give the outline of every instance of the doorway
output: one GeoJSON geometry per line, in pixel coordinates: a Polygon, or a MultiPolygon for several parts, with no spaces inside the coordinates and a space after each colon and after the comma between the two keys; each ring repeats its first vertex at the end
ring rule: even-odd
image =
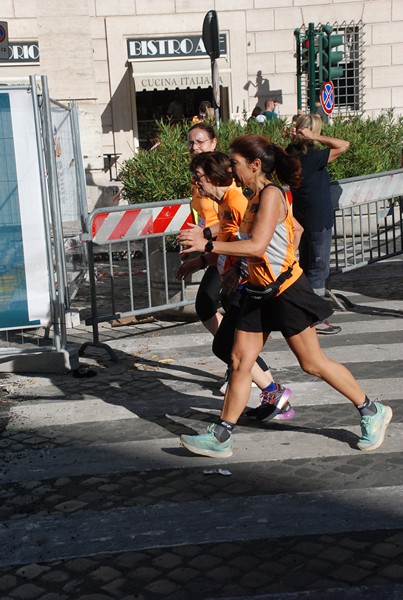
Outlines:
{"type": "MultiPolygon", "coordinates": [[[[166,119],[171,119],[173,123],[184,119],[190,123],[193,116],[197,114],[200,103],[205,100],[209,100],[212,104],[213,92],[211,87],[194,89],[188,88],[185,89],[142,91],[135,94],[137,112],[139,147],[148,149],[153,146],[157,138],[155,124],[155,120],[166,119]]],[[[224,97],[228,103],[228,94],[223,93],[220,98],[224,97]]],[[[224,114],[228,114],[227,106],[224,114]]]]}

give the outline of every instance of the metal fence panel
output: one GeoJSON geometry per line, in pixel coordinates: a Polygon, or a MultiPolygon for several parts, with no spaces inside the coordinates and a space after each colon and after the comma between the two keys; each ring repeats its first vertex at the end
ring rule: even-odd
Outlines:
{"type": "Polygon", "coordinates": [[[331,187],[334,209],[334,221],[333,246],[331,260],[331,272],[352,270],[376,261],[393,256],[402,252],[402,233],[403,169],[390,172],[355,178],[332,183],[331,187]]]}
{"type": "MultiPolygon", "coordinates": [[[[180,263],[179,252],[172,252],[173,237],[193,220],[190,209],[190,199],[115,207],[94,211],[90,216],[85,239],[88,245],[90,278],[88,295],[91,299],[91,306],[86,314],[86,323],[93,326],[93,344],[85,343],[80,352],[90,345],[102,346],[113,355],[110,348],[99,342],[98,324],[105,321],[116,321],[175,311],[178,319],[189,305],[193,305],[199,280],[195,278],[186,284],[182,281],[176,281],[175,274],[180,263]]],[[[332,271],[346,271],[395,254],[402,252],[402,218],[403,170],[332,182],[332,196],[335,208],[335,224],[332,255],[332,271]]]]}

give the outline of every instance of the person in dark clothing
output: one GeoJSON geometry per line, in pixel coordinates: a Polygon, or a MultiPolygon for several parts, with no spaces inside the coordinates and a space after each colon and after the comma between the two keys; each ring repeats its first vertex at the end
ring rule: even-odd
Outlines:
{"type": "Polygon", "coordinates": [[[329,114],[326,113],[323,108],[320,101],[316,99],[315,104],[315,114],[319,115],[323,122],[327,124],[329,123],[329,114]]]}
{"type": "MultiPolygon", "coordinates": [[[[326,165],[348,150],[349,146],[348,141],[321,135],[322,119],[316,114],[302,115],[296,120],[295,125],[290,131],[292,142],[287,148],[287,153],[300,159],[302,170],[302,181],[299,188],[291,188],[293,200],[293,212],[294,216],[304,229],[299,248],[299,261],[315,293],[320,296],[325,296],[325,288],[330,270],[330,257],[333,221],[333,209],[330,190],[330,177],[326,165]],[[320,149],[319,145],[326,146],[320,149]]],[[[339,333],[342,329],[325,321],[317,326],[318,333],[327,334],[339,333]]]]}
{"type": "Polygon", "coordinates": [[[248,123],[251,122],[255,121],[261,124],[265,122],[266,121],[266,117],[262,114],[262,109],[258,106],[256,106],[253,110],[248,120],[248,123]]]}

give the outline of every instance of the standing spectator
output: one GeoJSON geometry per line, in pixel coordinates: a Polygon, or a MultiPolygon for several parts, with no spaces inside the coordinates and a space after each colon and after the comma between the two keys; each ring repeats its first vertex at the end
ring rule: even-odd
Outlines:
{"type": "Polygon", "coordinates": [[[262,110],[260,106],[256,106],[253,110],[250,117],[249,116],[248,122],[256,121],[257,122],[261,124],[265,122],[266,121],[266,117],[262,114],[262,110]]]}
{"type": "Polygon", "coordinates": [[[192,120],[192,125],[203,122],[206,120],[212,120],[214,117],[214,110],[211,105],[212,104],[208,101],[202,101],[199,107],[199,109],[198,114],[193,117],[192,120]]]}
{"type": "MultiPolygon", "coordinates": [[[[290,134],[293,142],[286,148],[288,154],[299,158],[302,168],[302,180],[299,187],[291,187],[293,202],[293,214],[304,229],[299,248],[299,261],[315,293],[320,296],[325,297],[325,287],[330,271],[330,260],[333,220],[333,209],[330,188],[330,177],[326,167],[328,163],[334,160],[349,149],[349,142],[344,140],[321,135],[322,122],[320,116],[313,114],[299,116],[290,134]],[[320,144],[327,147],[319,149],[320,144]]],[[[335,334],[340,332],[341,328],[325,321],[316,327],[318,332],[324,334],[335,334]]]]}
{"type": "Polygon", "coordinates": [[[278,115],[274,112],[275,104],[273,100],[268,98],[265,102],[265,110],[263,113],[267,120],[274,120],[278,118],[278,115]]]}
{"type": "Polygon", "coordinates": [[[173,99],[170,103],[167,110],[167,116],[171,118],[173,122],[178,122],[182,120],[184,115],[183,108],[183,103],[180,98],[180,97],[177,93],[173,99]]]}
{"type": "Polygon", "coordinates": [[[280,102],[277,98],[273,100],[274,104],[273,111],[279,118],[280,114],[280,102]]]}

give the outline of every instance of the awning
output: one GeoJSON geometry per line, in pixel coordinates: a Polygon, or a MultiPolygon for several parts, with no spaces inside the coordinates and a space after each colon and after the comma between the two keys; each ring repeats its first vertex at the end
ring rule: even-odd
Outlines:
{"type": "MultiPolygon", "coordinates": [[[[193,68],[188,68],[184,69],[179,60],[173,65],[171,64],[175,61],[169,61],[171,69],[166,71],[154,70],[157,65],[151,61],[139,63],[131,63],[136,92],[144,91],[184,89],[189,88],[194,89],[199,87],[203,88],[212,87],[211,69],[207,69],[197,70],[195,63],[193,68]],[[172,69],[173,66],[177,70],[172,69]]],[[[219,70],[220,80],[220,85],[226,87],[230,87],[230,76],[231,70],[227,68],[219,70]]],[[[159,69],[166,63],[158,62],[159,69]]]]}

